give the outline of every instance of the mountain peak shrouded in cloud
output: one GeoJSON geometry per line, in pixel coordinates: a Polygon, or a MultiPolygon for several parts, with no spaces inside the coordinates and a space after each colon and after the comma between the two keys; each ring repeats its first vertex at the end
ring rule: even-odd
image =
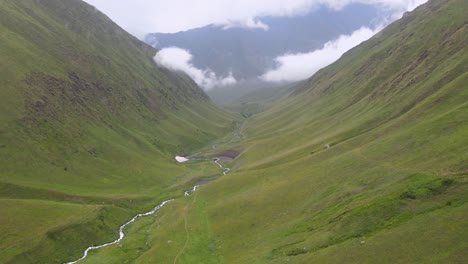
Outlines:
{"type": "Polygon", "coordinates": [[[410,11],[428,0],[258,0],[254,1],[248,0],[201,0],[197,1],[175,0],[170,1],[122,0],[85,0],[103,11],[124,28],[153,46],[162,50],[155,56],[155,60],[159,65],[175,70],[184,71],[206,90],[210,90],[216,87],[231,86],[241,81],[288,82],[307,78],[321,68],[336,60],[345,52],[373,35],[380,25],[386,25],[398,18],[406,11],[410,11]],[[144,35],[148,32],[178,32],[176,33],[159,33],[144,35]]]}
{"type": "Polygon", "coordinates": [[[159,60],[166,63],[159,63],[169,68],[181,70],[190,69],[187,73],[195,78],[198,84],[209,84],[208,89],[221,86],[224,82],[216,81],[224,78],[219,76],[231,76],[244,85],[246,81],[250,83],[259,83],[259,77],[277,66],[274,58],[286,54],[306,53],[323,48],[325,43],[337,39],[342,35],[349,35],[360,28],[365,27],[374,28],[376,23],[390,15],[386,12],[380,11],[374,6],[361,4],[352,4],[338,10],[323,6],[303,15],[294,17],[261,17],[256,20],[249,20],[242,22],[234,22],[229,25],[213,25],[172,34],[158,33],[148,35],[145,40],[149,44],[163,51],[159,53],[159,60]],[[174,50],[175,46],[190,54],[190,59],[186,56],[168,57],[174,50]],[[182,68],[179,58],[185,57],[182,68]],[[200,78],[199,76],[212,77],[214,78],[200,78]],[[187,65],[186,61],[190,61],[190,67],[187,65]],[[174,65],[169,64],[174,60],[174,65]],[[203,75],[202,71],[208,73],[203,75]]]}
{"type": "MultiPolygon", "coordinates": [[[[157,0],[153,1],[141,0],[84,0],[102,11],[126,30],[140,38],[144,37],[145,33],[158,32],[172,33],[213,24],[232,24],[232,21],[246,21],[260,17],[269,16],[277,17],[302,15],[320,6],[325,6],[337,10],[341,9],[350,4],[357,3],[377,5],[384,9],[392,9],[402,13],[413,9],[428,0],[291,0],[287,1],[281,0],[258,0],[254,1],[248,0],[200,0],[196,1],[178,0],[157,0]]],[[[246,26],[243,22],[239,26],[246,26]]]]}

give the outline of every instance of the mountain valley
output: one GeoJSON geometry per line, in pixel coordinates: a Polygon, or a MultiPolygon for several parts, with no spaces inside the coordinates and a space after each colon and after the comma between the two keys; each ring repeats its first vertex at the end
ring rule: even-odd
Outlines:
{"type": "MultiPolygon", "coordinates": [[[[468,174],[468,65],[466,12],[468,4],[465,0],[431,0],[389,25],[373,37],[345,53],[339,60],[305,80],[282,87],[260,89],[231,100],[230,104],[220,107],[186,74],[159,66],[153,59],[158,50],[130,35],[97,9],[81,0],[5,0],[0,3],[0,227],[0,263],[65,263],[79,259],[88,247],[117,242],[91,251],[79,263],[340,263],[463,263],[467,260],[468,174]],[[119,241],[119,227],[126,235],[119,241]]],[[[259,75],[253,69],[245,74],[259,75]]]]}

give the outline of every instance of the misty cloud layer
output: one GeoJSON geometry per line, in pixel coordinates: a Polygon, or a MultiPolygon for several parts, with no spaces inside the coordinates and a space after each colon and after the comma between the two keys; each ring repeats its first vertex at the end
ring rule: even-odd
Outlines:
{"type": "Polygon", "coordinates": [[[248,18],[244,20],[233,21],[229,21],[225,23],[221,24],[222,25],[224,29],[237,28],[244,28],[261,29],[266,31],[270,28],[265,24],[258,19],[250,18],[248,18]]]}
{"type": "Polygon", "coordinates": [[[191,62],[193,57],[190,52],[184,49],[179,48],[175,47],[171,47],[160,50],[154,57],[154,61],[160,66],[173,70],[178,71],[182,71],[189,75],[199,86],[206,90],[209,90],[215,87],[220,86],[226,86],[235,84],[237,82],[235,78],[231,75],[221,78],[216,76],[214,72],[208,69],[204,70],[196,68],[191,62]]]}
{"type": "Polygon", "coordinates": [[[373,30],[365,27],[355,31],[350,35],[342,35],[337,39],[326,43],[322,49],[316,50],[309,53],[287,54],[280,56],[275,59],[278,65],[278,67],[266,73],[260,77],[261,80],[271,82],[285,82],[298,81],[308,78],[324,67],[338,60],[345,52],[367,40],[380,31],[383,27],[379,27],[373,30]]]}

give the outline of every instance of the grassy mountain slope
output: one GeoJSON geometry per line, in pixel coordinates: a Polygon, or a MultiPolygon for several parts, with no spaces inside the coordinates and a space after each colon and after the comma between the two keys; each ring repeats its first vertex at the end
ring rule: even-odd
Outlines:
{"type": "Polygon", "coordinates": [[[321,71],[272,108],[249,119],[243,129],[242,154],[232,163],[234,172],[203,187],[191,197],[178,200],[160,212],[164,216],[151,223],[136,225],[133,235],[146,237],[147,246],[139,250],[128,244],[94,253],[93,257],[107,263],[117,263],[112,257],[124,252],[137,259],[136,263],[464,263],[466,259],[468,230],[466,225],[468,193],[467,185],[468,175],[468,89],[468,68],[466,12],[468,3],[462,0],[433,0],[418,8],[391,25],[376,36],[345,54],[339,61],[321,71]]]}
{"type": "Polygon", "coordinates": [[[8,0],[0,2],[0,213],[0,263],[58,263],[76,258],[89,243],[105,242],[115,238],[117,227],[137,212],[149,209],[164,198],[181,195],[183,186],[191,177],[196,176],[189,167],[176,164],[173,155],[191,151],[231,131],[235,117],[216,108],[204,93],[185,74],[173,73],[156,66],[152,58],[157,51],[131,36],[94,8],[78,0],[55,0],[19,1],[8,0]]]}

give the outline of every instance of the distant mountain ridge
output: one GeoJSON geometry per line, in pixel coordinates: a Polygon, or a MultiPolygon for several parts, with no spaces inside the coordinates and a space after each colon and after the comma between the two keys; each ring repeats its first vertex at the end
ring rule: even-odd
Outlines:
{"type": "Polygon", "coordinates": [[[261,75],[274,66],[274,58],[287,53],[309,52],[322,47],[327,42],[334,39],[343,34],[348,34],[364,26],[374,26],[386,13],[378,10],[375,6],[360,4],[351,4],[338,11],[332,10],[323,6],[304,15],[293,17],[262,17],[259,21],[268,26],[268,30],[257,28],[226,28],[221,25],[209,25],[204,27],[176,33],[155,33],[146,35],[145,42],[159,49],[174,46],[189,50],[193,56],[193,62],[196,67],[203,69],[212,69],[217,75],[225,76],[232,72],[234,77],[238,80],[251,80],[261,75]]]}

